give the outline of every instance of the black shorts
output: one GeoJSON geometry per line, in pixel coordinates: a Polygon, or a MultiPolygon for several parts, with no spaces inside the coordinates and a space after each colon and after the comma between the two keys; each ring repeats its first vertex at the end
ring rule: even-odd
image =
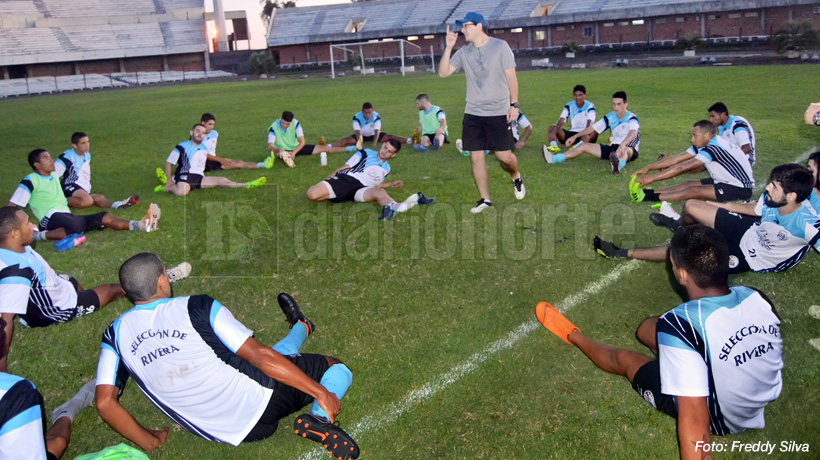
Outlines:
{"type": "MultiPolygon", "coordinates": [[[[424,134],[423,137],[426,137],[431,143],[432,144],[434,140],[435,136],[435,133],[431,133],[433,134],[424,134]]],[[[449,143],[448,137],[445,133],[444,136],[444,144],[449,143]]]]}
{"type": "MultiPolygon", "coordinates": [[[[29,327],[45,327],[70,321],[81,316],[92,313],[100,309],[100,299],[96,292],[92,290],[88,290],[78,291],[79,287],[78,281],[72,277],[68,277],[68,281],[72,284],[77,294],[77,303],[72,309],[60,310],[64,313],[58,318],[47,317],[42,314],[40,307],[30,301],[27,309],[27,313],[23,315],[19,315],[22,321],[29,327]]],[[[58,275],[65,278],[68,275],[58,275]]]]}
{"type": "Polygon", "coordinates": [[[465,113],[463,118],[462,127],[462,149],[465,151],[510,151],[514,148],[515,142],[512,132],[511,124],[507,122],[506,115],[485,117],[477,116],[465,113]]]}
{"type": "Polygon", "coordinates": [[[75,215],[71,213],[60,212],[52,214],[50,217],[45,218],[40,222],[39,229],[42,231],[47,231],[62,228],[66,231],[66,234],[71,234],[82,233],[91,231],[102,230],[104,227],[102,223],[103,217],[109,213],[104,212],[90,215],[75,215]]]}
{"type": "Polygon", "coordinates": [[[61,186],[65,197],[68,198],[72,196],[74,192],[78,190],[82,190],[88,193],[88,191],[87,191],[75,183],[70,184],[62,183],[61,182],[61,186]]]}
{"type": "Polygon", "coordinates": [[[715,183],[712,177],[701,179],[700,183],[703,185],[713,185],[715,189],[716,201],[721,202],[726,202],[751,199],[752,193],[752,189],[739,187],[724,183],[715,183]]]}
{"type": "MultiPolygon", "coordinates": [[[[275,433],[279,421],[314,401],[313,397],[294,388],[275,381],[272,395],[264,412],[254,427],[242,442],[251,442],[264,439],[275,433]]],[[[330,366],[325,356],[317,354],[286,355],[285,357],[312,379],[318,383],[330,366]]]]}
{"type": "Polygon", "coordinates": [[[313,154],[315,149],[315,145],[307,144],[303,146],[303,147],[300,151],[296,152],[297,157],[298,156],[309,155],[313,154]]]}
{"type": "Polygon", "coordinates": [[[191,174],[190,173],[177,175],[175,173],[174,179],[175,183],[184,182],[188,183],[192,190],[196,190],[201,188],[201,183],[204,176],[197,174],[191,174]]]}
{"type": "MultiPolygon", "coordinates": [[[[562,129],[564,137],[565,140],[569,139],[569,138],[578,134],[580,132],[565,130],[567,129],[562,129]]],[[[577,138],[573,145],[575,145],[582,141],[581,140],[580,138],[577,138]]]]}
{"type": "Polygon", "coordinates": [[[727,242],[730,256],[730,273],[734,274],[746,272],[751,270],[740,247],[740,243],[744,233],[756,223],[760,221],[760,217],[741,214],[731,212],[723,208],[719,208],[715,216],[715,230],[723,235],[727,242]]]}
{"type": "Polygon", "coordinates": [[[337,203],[355,201],[356,192],[366,187],[357,179],[347,174],[337,174],[323,182],[328,183],[336,196],[328,200],[334,203],[337,203]]]}
{"type": "MultiPolygon", "coordinates": [[[[363,136],[363,142],[370,142],[372,143],[375,137],[375,135],[370,135],[372,136],[363,136]]],[[[381,142],[387,134],[380,131],[378,141],[381,142]]],[[[358,139],[357,134],[356,136],[355,131],[350,137],[354,139],[358,139]]]]}
{"type": "MultiPolygon", "coordinates": [[[[620,145],[616,144],[608,145],[600,144],[601,154],[601,160],[610,160],[610,155],[617,151],[620,145]]],[[[632,153],[631,157],[626,161],[628,162],[635,161],[638,157],[638,152],[634,148],[630,147],[632,153]]]]}
{"type": "Polygon", "coordinates": [[[678,415],[676,402],[673,396],[661,393],[661,385],[659,365],[659,360],[652,360],[641,367],[634,376],[632,383],[633,388],[642,398],[656,409],[674,418],[678,415]]]}
{"type": "Polygon", "coordinates": [[[206,158],[206,163],[204,171],[206,172],[223,169],[221,162],[215,160],[207,159],[206,158]]]}

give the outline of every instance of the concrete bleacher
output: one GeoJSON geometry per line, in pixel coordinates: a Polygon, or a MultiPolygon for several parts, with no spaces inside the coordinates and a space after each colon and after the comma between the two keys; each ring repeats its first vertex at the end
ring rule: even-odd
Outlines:
{"type": "Polygon", "coordinates": [[[66,51],[53,30],[46,28],[28,28],[26,29],[6,29],[0,30],[0,35],[3,42],[11,43],[15,46],[5,47],[7,46],[0,47],[0,56],[24,55],[42,53],[56,53],[66,51]]]}
{"type": "Polygon", "coordinates": [[[532,13],[538,3],[530,0],[511,0],[506,6],[501,14],[498,15],[497,19],[503,20],[527,17],[532,13]]]}
{"type": "Polygon", "coordinates": [[[34,15],[38,14],[38,9],[32,0],[6,0],[1,2],[0,14],[7,14],[11,15],[18,14],[34,15]]]}
{"type": "Polygon", "coordinates": [[[203,0],[160,0],[166,9],[173,9],[196,8],[203,8],[203,0]]]}
{"type": "MultiPolygon", "coordinates": [[[[473,11],[481,13],[487,20],[491,20],[498,19],[492,15],[502,2],[506,2],[508,0],[475,0],[473,1],[463,2],[457,7],[453,11],[448,19],[448,22],[454,22],[455,20],[463,18],[468,12],[473,11]]],[[[534,1],[533,4],[538,3],[534,1]]]]}
{"type": "Polygon", "coordinates": [[[426,26],[443,22],[449,15],[458,2],[457,0],[422,0],[414,4],[414,9],[410,12],[402,25],[404,27],[417,27],[426,26]]]}
{"type": "Polygon", "coordinates": [[[51,17],[56,18],[87,17],[91,14],[95,16],[127,16],[153,14],[155,13],[156,7],[153,0],[39,0],[51,17]]]}
{"type": "Polygon", "coordinates": [[[159,23],[160,28],[166,47],[172,48],[180,46],[195,45],[201,44],[206,41],[206,29],[204,20],[192,20],[186,21],[163,22],[159,23]]]}

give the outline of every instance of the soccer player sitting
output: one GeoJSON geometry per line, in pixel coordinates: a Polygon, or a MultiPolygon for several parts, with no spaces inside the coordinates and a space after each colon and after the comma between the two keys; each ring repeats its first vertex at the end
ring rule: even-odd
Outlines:
{"type": "Polygon", "coordinates": [[[808,199],[810,205],[817,214],[820,215],[820,150],[809,155],[808,166],[813,175],[814,181],[814,188],[808,199]]]}
{"type": "Polygon", "coordinates": [[[349,146],[356,145],[360,150],[359,137],[363,138],[363,142],[370,142],[373,148],[377,146],[379,142],[384,142],[393,139],[400,143],[412,144],[412,138],[404,138],[381,132],[381,119],[379,113],[375,112],[371,103],[365,102],[362,106],[362,110],[354,115],[352,123],[354,133],[350,136],[344,138],[329,145],[344,146],[349,146]]]}
{"type": "MultiPolygon", "coordinates": [[[[563,109],[556,124],[549,126],[548,131],[549,135],[548,139],[549,145],[542,146],[542,152],[560,152],[559,142],[563,144],[568,138],[574,136],[593,124],[595,122],[596,112],[594,104],[586,100],[586,88],[582,85],[576,85],[573,89],[574,100],[567,103],[563,109]],[[563,126],[568,120],[570,123],[570,130],[564,129],[563,126]]],[[[580,138],[576,138],[575,145],[582,142],[591,143],[596,142],[598,134],[594,131],[580,138]]],[[[545,159],[549,156],[544,154],[545,159]]]]}
{"type": "Polygon", "coordinates": [[[264,184],[267,180],[264,176],[250,182],[242,183],[234,182],[224,177],[204,177],[204,171],[208,154],[208,147],[202,143],[206,129],[202,124],[195,124],[190,131],[190,139],[179,144],[172,150],[167,159],[164,170],[157,170],[157,175],[163,185],[156,187],[153,191],[158,192],[163,190],[178,196],[185,196],[193,190],[204,188],[222,187],[254,189],[264,184]],[[171,167],[176,166],[172,181],[167,179],[171,176],[171,167]]]}
{"type": "Polygon", "coordinates": [[[445,112],[438,106],[434,105],[430,102],[427,94],[422,93],[417,96],[416,101],[416,106],[419,112],[419,124],[417,130],[420,135],[419,142],[413,144],[414,149],[425,152],[432,146],[435,151],[439,150],[445,143],[449,143],[448,138],[449,134],[445,112]]]}
{"type": "Polygon", "coordinates": [[[23,179],[10,199],[9,206],[29,206],[39,222],[39,231],[36,236],[36,240],[62,240],[68,236],[79,237],[82,233],[107,228],[121,231],[125,230],[150,232],[157,229],[157,223],[160,217],[160,208],[152,202],[145,217],[139,221],[130,221],[117,217],[107,212],[88,215],[75,215],[71,213],[59,177],[55,171],[55,162],[47,150],[35,149],[28,154],[28,161],[34,172],[23,179]]]}
{"type": "Polygon", "coordinates": [[[577,140],[594,132],[599,134],[609,129],[612,135],[609,145],[586,143],[579,145],[563,154],[553,154],[546,149],[542,151],[545,161],[550,164],[576,158],[586,153],[611,162],[612,173],[618,175],[627,162],[633,161],[638,158],[638,150],[640,142],[640,125],[636,116],[628,110],[627,96],[625,92],[619,91],[612,95],[613,112],[607,114],[602,119],[578,133],[567,138],[565,145],[569,147],[574,144],[577,140]]]}
{"type": "Polygon", "coordinates": [[[401,143],[393,139],[382,144],[378,152],[368,149],[359,150],[348,160],[346,164],[335,171],[331,176],[309,188],[307,192],[308,199],[315,201],[329,200],[333,203],[337,203],[353,201],[360,202],[376,202],[382,206],[382,213],[378,220],[388,220],[393,218],[397,212],[404,212],[419,204],[424,205],[432,203],[435,199],[427,198],[421,193],[414,193],[400,204],[391,198],[384,189],[403,186],[402,180],[389,183],[383,181],[390,172],[389,160],[395,157],[401,148],[401,143]]]}
{"type": "Polygon", "coordinates": [[[725,104],[721,102],[717,102],[708,109],[710,121],[715,125],[718,130],[718,135],[722,138],[738,146],[748,157],[749,163],[753,166],[756,160],[755,149],[755,133],[750,123],[745,118],[735,115],[729,115],[728,110],[725,104]]]}
{"type": "Polygon", "coordinates": [[[162,430],[146,429],[122,406],[119,399],[129,377],[151,401],[175,422],[192,433],[205,439],[237,445],[267,438],[275,432],[281,419],[312,403],[310,411],[297,417],[294,426],[296,435],[322,443],[336,459],[358,458],[358,446],[346,432],[333,423],[341,408],[340,402],[352,382],[352,373],[341,361],[333,357],[316,354],[300,354],[300,348],[316,327],[301,311],[293,298],[284,292],[277,299],[291,329],[287,336],[271,348],[256,341],[251,330],[235,319],[231,312],[218,301],[206,295],[174,297],[162,262],[155,254],[142,253],[129,258],[118,271],[127,298],[136,305],[116,320],[104,331],[97,373],[96,405],[101,418],[115,430],[147,452],[162,445],[168,436],[168,426],[162,430]]]}
{"type": "Polygon", "coordinates": [[[657,356],[657,360],[629,350],[616,349],[589,339],[557,310],[543,302],[536,308],[537,317],[546,328],[568,343],[577,347],[598,367],[607,372],[625,377],[637,393],[656,409],[676,419],[678,442],[682,460],[708,457],[712,434],[720,436],[764,427],[764,407],[778,397],[782,388],[782,343],[779,318],[774,309],[758,291],[745,287],[727,287],[729,250],[723,237],[713,229],[698,224],[683,229],[673,236],[669,253],[673,272],[678,283],[686,290],[689,300],[661,316],[647,319],[637,328],[636,337],[657,356]]]}
{"type": "MultiPolygon", "coordinates": [[[[323,141],[318,145],[306,144],[303,129],[298,119],[295,119],[293,113],[289,111],[284,111],[280,119],[275,122],[270,126],[268,134],[268,147],[269,155],[263,164],[268,168],[272,167],[274,158],[274,153],[278,153],[280,158],[291,168],[295,167],[294,158],[298,156],[311,155],[322,152],[330,153],[343,152],[349,150],[342,146],[338,147],[333,147],[329,145],[322,145],[323,141]]],[[[351,147],[350,151],[355,150],[351,147]]]]}
{"type": "Polygon", "coordinates": [[[713,124],[705,119],[694,124],[691,130],[692,147],[680,154],[663,158],[656,162],[638,170],[633,176],[633,182],[629,183],[633,202],[646,201],[684,201],[688,199],[706,199],[724,202],[750,199],[754,185],[753,171],[747,157],[739,147],[716,136],[716,130],[713,124]],[[705,166],[711,177],[700,181],[691,181],[658,190],[644,189],[640,193],[638,187],[644,187],[656,181],[665,180],[686,173],[694,173],[701,172],[705,166]],[[647,175],[652,170],[663,170],[655,174],[647,175]]]}
{"type": "Polygon", "coordinates": [[[71,137],[72,148],[62,153],[55,162],[55,171],[60,178],[61,183],[69,208],[82,209],[94,206],[102,208],[124,209],[137,204],[140,197],[133,195],[124,200],[112,202],[102,195],[98,194],[90,194],[91,188],[91,176],[90,165],[91,159],[89,138],[85,133],[75,132],[71,137]]]}
{"type": "MultiPolygon", "coordinates": [[[[677,220],[661,215],[652,222],[676,231],[683,225],[700,224],[714,228],[725,237],[729,245],[731,274],[749,271],[760,273],[784,271],[794,266],[802,260],[811,247],[820,250],[820,219],[808,203],[807,199],[812,192],[814,178],[809,170],[798,164],[788,164],[775,167],[771,172],[766,191],[756,203],[718,203],[690,200],[685,203],[681,218],[677,220]]],[[[595,251],[606,257],[620,257],[661,262],[666,260],[668,246],[646,249],[622,249],[597,236],[593,240],[595,251]]]]}
{"type": "Polygon", "coordinates": [[[200,124],[205,128],[205,135],[202,142],[206,147],[208,151],[208,157],[207,157],[204,171],[207,172],[216,170],[231,169],[245,169],[266,168],[265,162],[252,162],[223,158],[216,156],[216,147],[219,133],[214,129],[216,120],[214,115],[210,113],[206,113],[201,116],[200,124]]]}

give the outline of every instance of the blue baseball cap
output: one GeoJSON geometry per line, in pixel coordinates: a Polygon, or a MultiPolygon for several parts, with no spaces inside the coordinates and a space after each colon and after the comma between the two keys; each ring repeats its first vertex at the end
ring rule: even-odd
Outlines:
{"type": "Polygon", "coordinates": [[[464,23],[471,22],[477,24],[482,24],[484,31],[487,27],[487,23],[483,15],[479,13],[475,12],[468,12],[463,19],[457,20],[455,22],[457,26],[462,27],[464,23]]]}

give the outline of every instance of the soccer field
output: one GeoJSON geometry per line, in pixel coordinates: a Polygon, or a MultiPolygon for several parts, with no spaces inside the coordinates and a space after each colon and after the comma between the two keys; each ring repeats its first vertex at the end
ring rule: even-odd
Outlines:
{"type": "MultiPolygon", "coordinates": [[[[706,109],[717,100],[752,123],[757,135],[756,182],[761,191],[773,166],[805,159],[820,142],[820,129],[802,124],[802,115],[816,85],[817,67],[807,66],[639,69],[519,73],[521,109],[534,124],[533,136],[517,156],[528,194],[522,202],[514,198],[509,176],[489,157],[490,190],[495,207],[477,216],[468,212],[478,198],[468,161],[450,144],[438,152],[421,154],[405,146],[393,161],[389,180],[403,180],[404,187],[387,191],[399,202],[418,190],[438,201],[379,223],[377,205],[312,203],[304,192],[347,161],[349,153],[328,154],[328,166],[320,166],[319,156],[297,157],[295,170],[277,162],[273,169],[213,172],[241,182],[265,175],[268,185],[256,190],[213,189],[197,191],[184,199],[154,192],[154,171],[205,111],[217,116],[218,156],[255,162],[265,159],[268,126],[288,109],[302,122],[308,144],[324,135],[329,142],[351,134],[351,117],[369,100],[382,118],[384,132],[409,137],[418,120],[414,96],[423,92],[447,112],[451,141],[460,137],[465,88],[463,73],[444,79],[429,75],[220,83],[69,94],[0,101],[3,139],[0,181],[7,200],[30,169],[25,156],[34,148],[46,148],[55,157],[68,148],[71,132],[86,131],[92,143],[94,191],[115,200],[139,193],[140,205],[113,214],[138,220],[152,201],[163,209],[158,233],[95,231],[84,245],[58,255],[47,242],[36,249],[58,273],[69,273],[87,287],[116,282],[119,265],[137,252],[155,252],[170,266],[187,259],[193,266],[193,276],[175,285],[175,295],[208,294],[222,302],[266,344],[272,345],[289,331],[276,302],[277,292],[291,292],[317,327],[301,351],[337,356],[353,370],[353,384],[342,402],[341,425],[357,439],[364,459],[675,458],[678,450],[674,421],[645,404],[624,379],[601,372],[577,350],[549,333],[535,321],[534,306],[544,300],[560,308],[588,337],[617,347],[647,352],[634,338],[635,329],[645,317],[659,315],[680,303],[664,265],[601,258],[592,251],[592,236],[599,234],[626,247],[660,245],[671,233],[649,223],[650,205],[631,203],[626,189],[630,173],[658,157],[687,149],[692,123],[708,117],[706,109]],[[611,93],[624,89],[643,132],[639,159],[620,176],[611,176],[608,163],[590,157],[546,166],[539,151],[575,84],[584,84],[600,115],[611,111],[611,93]]],[[[816,458],[820,449],[820,353],[808,341],[820,337],[820,320],[809,316],[809,306],[820,305],[819,256],[812,252],[796,267],[784,273],[732,276],[730,284],[759,288],[772,299],[781,317],[784,342],[783,393],[766,408],[766,428],[712,440],[727,446],[722,458],[758,458],[760,454],[731,452],[731,442],[810,443],[810,454],[779,454],[786,458],[816,458]]],[[[95,374],[102,331],[131,305],[123,299],[92,315],[44,329],[15,328],[8,370],[32,381],[44,395],[47,415],[95,374]]],[[[291,416],[270,439],[237,447],[209,442],[173,425],[166,444],[148,455],[153,459],[307,459],[327,456],[318,445],[293,435],[291,416]]],[[[76,417],[66,459],[125,441],[88,408],[76,417]]],[[[161,428],[171,423],[130,381],[120,401],[147,428],[161,428]]]]}

